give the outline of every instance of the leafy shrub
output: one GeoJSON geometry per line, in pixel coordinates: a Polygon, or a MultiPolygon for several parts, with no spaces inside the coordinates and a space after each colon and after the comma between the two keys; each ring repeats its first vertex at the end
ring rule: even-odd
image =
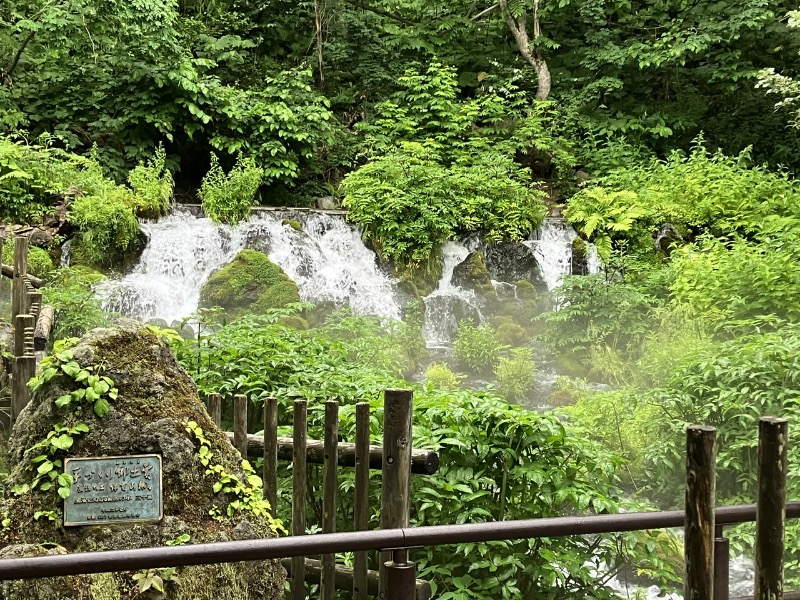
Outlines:
{"type": "Polygon", "coordinates": [[[433,363],[425,370],[425,379],[426,385],[438,390],[450,390],[457,389],[459,385],[459,378],[449,367],[446,363],[433,363]]]}
{"type": "MultiPolygon", "coordinates": [[[[27,269],[28,273],[41,278],[46,279],[51,275],[55,268],[53,261],[49,253],[44,249],[34,246],[29,246],[28,252],[27,269]]],[[[3,264],[9,265],[13,265],[14,245],[15,245],[13,236],[9,236],[6,241],[2,249],[2,254],[3,264]]]]}
{"type": "Polygon", "coordinates": [[[780,219],[780,230],[757,236],[756,241],[737,238],[728,241],[705,237],[695,245],[684,248],[673,261],[671,268],[673,277],[671,288],[675,300],[684,305],[695,315],[705,320],[714,328],[743,329],[789,321],[800,321],[800,275],[796,267],[800,258],[800,236],[796,233],[800,227],[800,220],[780,219]]]}
{"type": "Polygon", "coordinates": [[[785,173],[773,173],[751,165],[748,150],[731,158],[719,152],[710,153],[700,137],[688,155],[675,151],[664,161],[654,160],[639,166],[626,165],[597,180],[596,184],[571,198],[565,216],[584,236],[597,242],[600,254],[606,259],[614,248],[645,250],[651,248],[660,228],[667,224],[681,236],[692,235],[696,232],[706,232],[715,236],[750,235],[762,232],[773,217],[800,217],[800,186],[785,173]]]}
{"type": "Polygon", "coordinates": [[[94,284],[103,279],[103,275],[89,268],[81,266],[73,266],[68,268],[62,268],[57,271],[54,280],[42,289],[44,302],[55,309],[55,320],[52,338],[56,340],[81,336],[90,329],[109,325],[110,315],[104,311],[92,288],[94,284]]]}
{"type": "Polygon", "coordinates": [[[528,187],[522,170],[510,158],[491,152],[481,154],[468,164],[443,165],[437,156],[420,143],[403,143],[402,148],[373,161],[346,177],[341,188],[345,195],[343,203],[349,209],[348,219],[363,227],[365,238],[369,239],[380,253],[402,267],[423,265],[435,257],[445,241],[471,233],[480,233],[487,242],[496,242],[504,239],[523,240],[543,219],[546,213],[543,202],[544,194],[528,187]]]}
{"type": "Polygon", "coordinates": [[[348,358],[356,363],[381,369],[398,376],[411,374],[416,371],[420,363],[427,355],[427,351],[420,327],[411,319],[404,322],[391,321],[382,323],[378,317],[353,315],[349,309],[339,309],[328,315],[324,325],[314,331],[315,335],[344,342],[347,348],[348,358]]]}
{"type": "Polygon", "coordinates": [[[174,184],[171,173],[166,167],[166,153],[163,146],[159,146],[154,155],[147,163],[141,162],[128,174],[128,182],[135,192],[133,207],[137,215],[151,218],[155,218],[168,212],[171,203],[174,184]]]}
{"type": "Polygon", "coordinates": [[[29,151],[23,146],[12,142],[4,136],[0,136],[0,196],[2,200],[0,204],[0,221],[7,220],[13,222],[27,222],[41,216],[45,209],[43,203],[35,201],[35,195],[41,191],[41,184],[27,168],[26,158],[29,151]]]}
{"type": "Polygon", "coordinates": [[[531,350],[527,348],[516,348],[511,350],[511,356],[505,357],[500,357],[494,372],[498,380],[500,393],[513,402],[520,402],[526,398],[528,393],[533,389],[535,381],[535,367],[531,350]]]}
{"type": "Polygon", "coordinates": [[[505,347],[495,339],[493,329],[489,326],[476,326],[470,321],[460,321],[454,345],[454,354],[459,364],[466,369],[478,373],[492,373],[500,359],[500,352],[505,347]]]}
{"type": "Polygon", "coordinates": [[[262,171],[256,165],[252,158],[244,158],[240,155],[235,165],[226,176],[216,156],[212,153],[211,160],[211,167],[203,179],[199,194],[205,214],[216,222],[235,224],[248,218],[254,197],[262,181],[262,171]]]}
{"type": "Polygon", "coordinates": [[[585,276],[568,276],[562,278],[562,283],[554,292],[556,310],[543,314],[541,318],[546,322],[547,328],[543,335],[546,342],[557,351],[573,353],[578,358],[588,363],[592,348],[605,346],[618,352],[624,357],[636,357],[646,336],[653,328],[655,315],[654,309],[664,302],[650,294],[649,285],[637,285],[621,282],[606,282],[602,275],[585,276]]]}
{"type": "Polygon", "coordinates": [[[123,254],[134,249],[138,243],[139,224],[131,208],[129,191],[123,188],[119,188],[103,196],[79,196],[70,207],[69,220],[80,229],[75,237],[78,243],[73,249],[73,255],[85,260],[89,265],[108,266],[119,260],[123,254]]]}

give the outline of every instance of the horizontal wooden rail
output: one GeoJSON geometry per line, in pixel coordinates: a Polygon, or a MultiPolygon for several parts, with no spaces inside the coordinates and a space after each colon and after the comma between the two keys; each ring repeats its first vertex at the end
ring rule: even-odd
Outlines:
{"type": "MultiPolygon", "coordinates": [[[[417,474],[429,475],[437,472],[439,465],[439,457],[436,451],[422,449],[412,450],[412,473],[417,474]]],[[[307,462],[315,464],[324,464],[324,442],[317,440],[307,440],[307,462]]],[[[338,447],[338,465],[351,467],[355,466],[355,444],[339,442],[338,447]]],[[[283,461],[292,462],[292,456],[293,442],[292,438],[278,437],[278,459],[283,461]]],[[[259,456],[263,453],[264,443],[263,436],[248,434],[247,438],[248,450],[249,455],[259,456]]],[[[370,445],[370,457],[369,461],[370,469],[382,470],[383,447],[375,445],[370,445]]],[[[232,442],[234,437],[232,432],[225,432],[232,442]]]]}
{"type": "MultiPolygon", "coordinates": [[[[534,538],[621,532],[685,526],[684,511],[660,511],[571,517],[561,517],[396,529],[309,535],[188,545],[105,551],[0,560],[0,580],[27,579],[180,566],[274,559],[330,553],[366,551],[464,543],[528,539],[534,538]]],[[[756,505],[741,505],[717,508],[715,516],[716,524],[721,525],[756,521],[756,505]]],[[[787,518],[800,518],[800,502],[789,502],[786,511],[787,518]]]]}
{"type": "MultiPolygon", "coordinates": [[[[14,275],[14,270],[12,266],[6,265],[1,266],[2,275],[9,278],[13,279],[14,275]]],[[[40,278],[27,274],[26,276],[30,282],[33,287],[38,288],[42,287],[43,282],[40,278]]]]}

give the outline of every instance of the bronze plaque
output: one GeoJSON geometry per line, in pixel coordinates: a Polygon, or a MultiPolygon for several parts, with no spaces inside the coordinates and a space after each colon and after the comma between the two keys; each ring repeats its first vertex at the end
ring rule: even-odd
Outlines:
{"type": "Polygon", "coordinates": [[[161,456],[152,454],[95,458],[66,458],[63,471],[73,477],[70,494],[64,501],[64,526],[105,524],[111,522],[129,522],[160,521],[163,516],[161,456]]]}

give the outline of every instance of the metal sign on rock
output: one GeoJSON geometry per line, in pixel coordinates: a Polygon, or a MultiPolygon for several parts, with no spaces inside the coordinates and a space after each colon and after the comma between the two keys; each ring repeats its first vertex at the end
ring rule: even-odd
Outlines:
{"type": "Polygon", "coordinates": [[[107,524],[111,522],[129,522],[160,521],[163,516],[161,456],[152,454],[94,458],[65,458],[64,472],[73,477],[70,494],[64,501],[64,526],[107,524]]]}

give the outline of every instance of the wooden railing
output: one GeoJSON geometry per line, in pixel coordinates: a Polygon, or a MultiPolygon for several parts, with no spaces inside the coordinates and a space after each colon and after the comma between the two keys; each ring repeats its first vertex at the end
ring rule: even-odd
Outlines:
{"type": "MultiPolygon", "coordinates": [[[[381,529],[406,528],[410,524],[411,475],[432,475],[439,467],[438,453],[430,450],[414,450],[411,435],[413,395],[410,390],[390,389],[384,392],[383,446],[370,445],[370,404],[365,402],[356,404],[356,431],[354,443],[339,443],[339,403],[333,399],[325,402],[324,440],[307,440],[307,400],[295,400],[293,404],[293,438],[278,437],[278,401],[274,398],[265,398],[263,414],[263,436],[247,435],[248,398],[242,394],[233,396],[233,431],[226,434],[242,456],[263,457],[264,497],[270,502],[274,513],[277,508],[278,460],[292,462],[292,536],[305,536],[308,482],[307,464],[321,464],[323,468],[321,526],[323,534],[336,532],[338,468],[355,468],[353,531],[366,531],[369,524],[369,469],[382,471],[381,506],[381,529]]],[[[356,552],[353,569],[335,563],[335,554],[324,554],[321,561],[298,557],[284,562],[292,581],[292,598],[303,600],[306,596],[305,582],[320,582],[320,598],[333,600],[337,589],[351,590],[354,600],[363,600],[380,594],[381,571],[368,570],[367,552],[356,552]]],[[[220,427],[223,399],[220,394],[209,394],[207,398],[208,411],[213,421],[220,427]]],[[[414,580],[415,600],[426,600],[432,596],[429,582],[414,580]]],[[[379,561],[381,565],[392,557],[386,552],[379,561]]]]}

